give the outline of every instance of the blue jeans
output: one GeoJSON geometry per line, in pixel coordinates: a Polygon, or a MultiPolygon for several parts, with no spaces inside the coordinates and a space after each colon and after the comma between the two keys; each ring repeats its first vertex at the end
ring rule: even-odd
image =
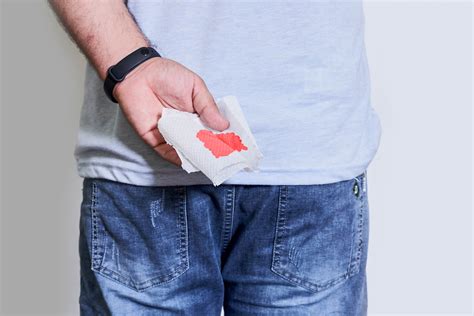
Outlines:
{"type": "Polygon", "coordinates": [[[351,316],[366,315],[367,305],[366,271],[369,225],[366,178],[364,173],[355,178],[331,184],[277,186],[259,185],[207,185],[152,187],[135,186],[102,179],[84,178],[80,225],[81,290],[80,297],[81,315],[219,315],[223,306],[226,315],[338,315],[351,316]]]}

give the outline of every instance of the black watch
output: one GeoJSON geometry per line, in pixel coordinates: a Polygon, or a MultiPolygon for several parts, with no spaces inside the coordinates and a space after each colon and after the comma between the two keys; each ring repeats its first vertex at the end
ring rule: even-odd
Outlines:
{"type": "Polygon", "coordinates": [[[142,47],[129,54],[118,63],[110,67],[107,72],[107,75],[104,82],[104,90],[109,99],[114,103],[118,103],[113,95],[113,91],[116,84],[124,80],[128,73],[129,73],[138,66],[149,59],[155,57],[161,57],[159,53],[155,49],[151,47],[142,47]]]}

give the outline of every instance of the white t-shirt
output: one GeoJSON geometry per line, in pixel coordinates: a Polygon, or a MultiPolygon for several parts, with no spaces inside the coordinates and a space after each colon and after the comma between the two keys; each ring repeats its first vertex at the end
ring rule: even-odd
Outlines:
{"type": "MultiPolygon", "coordinates": [[[[129,0],[127,6],[141,29],[162,56],[179,62],[200,75],[216,99],[228,95],[236,95],[263,156],[259,173],[241,171],[223,184],[318,184],[335,182],[355,177],[365,170],[377,151],[381,130],[378,118],[371,106],[369,77],[364,40],[364,19],[361,1],[273,1],[269,0],[253,1],[222,0],[218,1],[151,1],[129,0]]],[[[103,91],[101,81],[89,64],[86,71],[85,96],[75,156],[77,160],[79,174],[84,177],[98,177],[138,185],[183,185],[212,183],[201,173],[187,174],[184,170],[163,160],[137,136],[122,114],[118,106],[107,99],[103,91]]]]}

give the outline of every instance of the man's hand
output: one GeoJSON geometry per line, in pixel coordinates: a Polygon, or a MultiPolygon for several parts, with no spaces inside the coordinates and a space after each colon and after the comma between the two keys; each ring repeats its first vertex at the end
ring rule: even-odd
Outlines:
{"type": "Polygon", "coordinates": [[[121,83],[117,84],[114,90],[114,96],[118,101],[125,116],[142,139],[156,151],[163,158],[179,166],[181,162],[175,150],[167,144],[157,128],[157,122],[160,117],[164,107],[173,108],[181,111],[194,112],[198,113],[203,122],[211,128],[221,131],[227,128],[229,123],[219,112],[215,102],[202,79],[197,75],[177,62],[163,58],[152,58],[133,70],[121,83]]]}
{"type": "MultiPolygon", "coordinates": [[[[122,110],[126,117],[137,132],[145,142],[154,148],[157,153],[170,162],[181,165],[179,158],[173,148],[165,143],[157,128],[157,122],[160,117],[164,106],[190,112],[197,112],[205,124],[212,128],[220,131],[227,128],[229,123],[219,114],[215,102],[202,79],[194,73],[178,63],[162,58],[152,58],[139,66],[127,75],[124,81],[116,85],[113,96],[118,100],[122,110]]],[[[96,70],[101,79],[105,79],[109,67],[117,63],[124,57],[138,48],[151,45],[131,16],[123,0],[96,1],[92,0],[49,0],[52,7],[71,36],[96,70]]]]}

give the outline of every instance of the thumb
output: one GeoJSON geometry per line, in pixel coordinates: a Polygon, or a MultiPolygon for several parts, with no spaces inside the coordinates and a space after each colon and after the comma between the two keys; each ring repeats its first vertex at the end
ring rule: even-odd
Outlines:
{"type": "Polygon", "coordinates": [[[203,80],[199,76],[195,83],[193,89],[193,95],[192,100],[194,109],[199,115],[204,124],[211,128],[219,131],[223,131],[229,127],[229,121],[223,117],[218,108],[212,96],[208,90],[203,80]]]}

